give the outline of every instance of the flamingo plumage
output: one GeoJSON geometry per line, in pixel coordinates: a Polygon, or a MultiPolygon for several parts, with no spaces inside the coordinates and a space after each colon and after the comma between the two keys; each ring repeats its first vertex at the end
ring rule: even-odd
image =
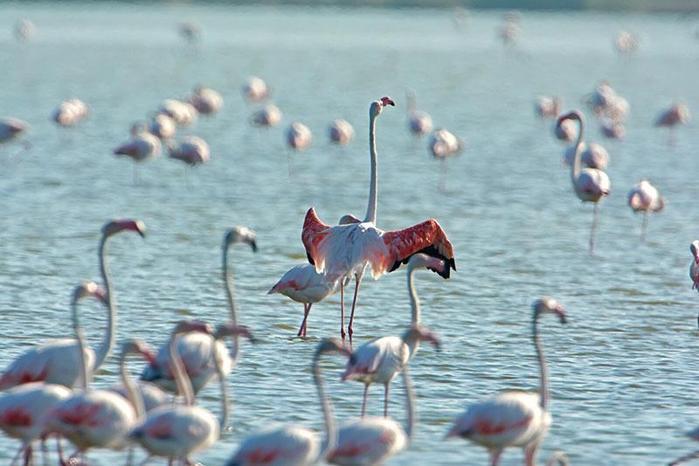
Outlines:
{"type": "Polygon", "coordinates": [[[643,212],[643,220],[641,234],[641,241],[644,241],[647,228],[648,214],[659,212],[664,208],[665,202],[663,198],[656,187],[646,180],[642,180],[629,191],[627,198],[629,207],[635,212],[643,212]]]}
{"type": "Polygon", "coordinates": [[[550,297],[543,297],[533,302],[533,341],[539,362],[540,374],[540,387],[538,392],[514,391],[505,391],[490,399],[470,405],[464,413],[457,417],[447,436],[467,439],[488,449],[492,466],[497,466],[502,452],[509,447],[520,447],[524,449],[526,466],[534,466],[537,450],[546,435],[552,420],[548,407],[550,398],[548,376],[548,372],[539,336],[538,323],[540,316],[544,314],[555,314],[561,323],[565,324],[567,320],[565,310],[559,302],[550,297]]]}
{"type": "Polygon", "coordinates": [[[162,102],[158,112],[166,115],[172,118],[178,126],[189,126],[197,120],[198,115],[198,111],[191,103],[175,99],[167,99],[162,102]]]}
{"type": "MultiPolygon", "coordinates": [[[[606,149],[602,145],[595,143],[587,144],[583,142],[580,147],[581,153],[581,162],[585,167],[603,170],[607,167],[609,160],[609,155],[606,149]]],[[[564,163],[568,166],[572,166],[574,162],[576,150],[575,145],[567,147],[564,153],[564,163]]]]}
{"type": "Polygon", "coordinates": [[[219,112],[223,106],[223,99],[220,93],[210,88],[199,86],[194,89],[192,96],[191,95],[189,101],[200,114],[205,115],[211,115],[219,112]]]}
{"type": "Polygon", "coordinates": [[[82,100],[75,98],[61,102],[52,115],[52,119],[59,125],[65,127],[74,126],[85,118],[89,113],[89,108],[82,100]]]}
{"type": "Polygon", "coordinates": [[[250,120],[252,124],[256,126],[267,127],[272,127],[278,125],[282,118],[282,112],[275,104],[269,104],[253,113],[250,120]]]}
{"type": "Polygon", "coordinates": [[[191,166],[200,165],[209,161],[210,159],[210,149],[208,143],[202,138],[195,136],[187,136],[180,142],[176,144],[168,144],[168,149],[170,158],[179,160],[191,166]]]}
{"type": "Polygon", "coordinates": [[[331,142],[341,145],[346,145],[353,139],[354,135],[354,130],[351,124],[347,121],[343,119],[336,119],[331,122],[328,129],[328,134],[331,142]]]}
{"type": "Polygon", "coordinates": [[[298,122],[293,122],[287,130],[286,139],[288,146],[296,150],[300,151],[304,150],[310,146],[312,141],[312,134],[309,128],[305,124],[298,122]]]}
{"type": "Polygon", "coordinates": [[[426,112],[417,110],[416,105],[416,96],[414,91],[410,90],[406,94],[408,121],[408,127],[415,136],[422,136],[431,132],[433,127],[432,117],[426,112]]]}
{"type": "Polygon", "coordinates": [[[560,113],[561,108],[562,104],[562,100],[558,97],[554,96],[553,97],[547,96],[539,96],[536,100],[534,105],[535,109],[535,113],[542,119],[549,118],[556,118],[560,113]]]}
{"type": "Polygon", "coordinates": [[[250,76],[242,87],[243,98],[251,102],[259,102],[266,99],[270,93],[269,87],[267,85],[264,80],[256,76],[250,76]]]}
{"type": "MultiPolygon", "coordinates": [[[[28,123],[22,120],[15,118],[0,118],[0,144],[8,143],[20,137],[24,133],[28,131],[29,127],[28,123]]],[[[24,140],[24,149],[26,150],[30,148],[31,144],[24,140]]]]}
{"type": "Polygon", "coordinates": [[[170,139],[174,137],[176,133],[176,122],[169,116],[162,113],[158,113],[152,117],[148,125],[148,132],[159,138],[162,141],[170,139]]]}

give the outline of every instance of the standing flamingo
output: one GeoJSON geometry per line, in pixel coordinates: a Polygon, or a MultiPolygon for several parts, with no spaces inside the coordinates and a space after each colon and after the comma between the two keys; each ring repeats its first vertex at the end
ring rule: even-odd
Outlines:
{"type": "Polygon", "coordinates": [[[158,113],[166,114],[173,119],[178,126],[189,126],[196,121],[198,114],[197,109],[190,103],[175,99],[167,99],[161,103],[158,113]]]}
{"type": "Polygon", "coordinates": [[[188,20],[187,22],[182,22],[178,24],[178,32],[181,37],[191,44],[197,43],[201,38],[201,27],[197,24],[188,20]]]}
{"type": "MultiPolygon", "coordinates": [[[[29,129],[29,125],[25,121],[15,118],[0,118],[0,144],[8,143],[18,138],[29,129]]],[[[31,144],[27,141],[23,141],[23,150],[25,151],[31,149],[31,144]]],[[[23,152],[21,151],[17,153],[23,152]]]]}
{"type": "Polygon", "coordinates": [[[401,337],[391,336],[378,338],[364,344],[354,351],[346,366],[342,380],[355,380],[364,384],[364,389],[361,416],[365,415],[368,391],[369,387],[372,383],[379,383],[384,385],[384,416],[388,416],[389,387],[392,381],[402,368],[407,364],[417,351],[420,341],[427,341],[438,347],[438,339],[426,329],[419,327],[421,316],[420,304],[413,280],[415,268],[426,268],[435,272],[441,272],[445,267],[444,261],[421,254],[416,254],[409,259],[407,270],[407,281],[411,307],[411,325],[401,337]]]}
{"type": "Polygon", "coordinates": [[[554,134],[556,138],[560,141],[565,142],[572,142],[575,138],[575,130],[574,125],[571,121],[567,120],[560,121],[554,126],[554,134]]]}
{"type": "Polygon", "coordinates": [[[343,119],[337,119],[332,121],[329,127],[328,132],[331,142],[341,145],[346,145],[353,139],[354,135],[354,129],[350,123],[343,119]]]}
{"type": "Polygon", "coordinates": [[[200,165],[209,161],[210,159],[210,148],[206,141],[199,137],[195,136],[187,136],[178,144],[167,143],[170,158],[179,160],[191,166],[200,165]]]}
{"type": "Polygon", "coordinates": [[[691,117],[690,114],[689,109],[685,103],[676,103],[666,110],[662,112],[655,122],[655,127],[665,127],[669,128],[670,139],[670,143],[674,143],[674,129],[678,124],[686,125],[689,121],[691,117]]]}
{"type": "Polygon", "coordinates": [[[264,80],[256,76],[250,76],[242,88],[242,92],[245,99],[251,102],[259,102],[266,99],[270,93],[269,87],[267,85],[264,80]]]}
{"type": "Polygon", "coordinates": [[[149,132],[157,137],[161,140],[167,140],[173,138],[176,133],[176,125],[174,120],[169,116],[163,113],[159,113],[154,115],[148,125],[148,132],[149,132]]]}
{"type": "MultiPolygon", "coordinates": [[[[148,452],[149,457],[156,456],[166,457],[171,462],[178,459],[182,460],[187,464],[192,464],[188,457],[194,452],[208,448],[218,440],[221,430],[226,426],[228,411],[225,379],[225,375],[219,364],[219,359],[214,359],[217,375],[220,379],[221,397],[221,417],[217,420],[213,414],[204,408],[194,406],[194,394],[190,380],[185,372],[183,362],[180,358],[180,351],[177,342],[179,334],[202,333],[211,335],[210,325],[197,321],[181,321],[176,326],[170,338],[169,348],[171,365],[177,387],[177,391],[184,399],[184,405],[163,406],[150,411],[145,420],[130,432],[129,438],[139,443],[148,452]]],[[[217,332],[225,335],[240,334],[250,336],[246,329],[232,325],[219,326],[217,332]]]]}
{"type": "Polygon", "coordinates": [[[280,122],[282,118],[282,114],[280,110],[275,104],[269,104],[264,107],[253,113],[250,120],[253,125],[258,126],[267,127],[271,127],[276,126],[280,122]]]}
{"type": "Polygon", "coordinates": [[[581,168],[581,147],[583,139],[584,128],[583,117],[579,111],[576,110],[561,116],[558,120],[557,127],[566,121],[576,120],[578,123],[578,134],[577,141],[575,145],[575,155],[573,164],[571,168],[571,178],[576,195],[582,202],[594,202],[594,213],[589,244],[590,253],[594,254],[594,238],[599,216],[599,202],[603,197],[608,195],[610,190],[610,181],[608,175],[601,170],[590,168],[581,168]]]}
{"type": "MultiPolygon", "coordinates": [[[[233,347],[229,355],[228,350],[222,340],[226,335],[217,333],[190,332],[178,339],[178,353],[191,384],[195,395],[203,388],[216,373],[217,363],[225,375],[232,371],[239,356],[239,339],[235,335],[233,339],[233,347]]],[[[223,277],[231,321],[233,325],[237,325],[237,315],[234,300],[233,281],[232,272],[228,264],[228,258],[229,248],[236,243],[242,243],[249,244],[253,251],[257,251],[256,237],[255,232],[248,228],[239,226],[231,229],[225,235],[222,249],[223,263],[223,277]]],[[[149,381],[166,390],[172,392],[177,388],[173,370],[173,365],[168,343],[160,348],[155,359],[144,370],[141,375],[141,380],[149,381]]]]}
{"type": "Polygon", "coordinates": [[[648,216],[649,212],[659,212],[663,209],[665,204],[664,199],[659,193],[656,187],[646,180],[642,180],[632,188],[628,194],[628,204],[634,212],[643,212],[643,220],[641,234],[641,241],[644,241],[647,228],[648,216]]]}
{"type": "Polygon", "coordinates": [[[538,96],[535,102],[535,112],[541,119],[548,118],[556,118],[560,113],[561,108],[562,104],[562,100],[556,96],[552,97],[546,96],[538,96]]]}
{"type": "Polygon", "coordinates": [[[366,216],[363,222],[330,227],[319,219],[313,207],[309,209],[305,218],[302,233],[302,240],[310,263],[315,266],[317,272],[325,274],[331,281],[340,280],[341,304],[341,336],[345,339],[344,318],[344,278],[354,276],[355,280],[355,288],[348,330],[350,341],[353,333],[352,326],[359,287],[366,267],[370,265],[375,279],[387,272],[395,270],[401,263],[405,263],[411,255],[421,251],[444,260],[449,264],[441,274],[445,278],[449,278],[449,266],[455,270],[455,264],[452,246],[437,220],[431,219],[403,230],[385,232],[375,226],[377,206],[377,156],[375,138],[375,125],[376,119],[386,105],[395,105],[391,98],[385,97],[370,104],[370,152],[371,170],[370,193],[366,216]]]}
{"type": "Polygon", "coordinates": [[[395,420],[385,417],[363,417],[342,424],[338,432],[338,439],[336,448],[327,456],[328,463],[344,466],[367,466],[380,465],[396,454],[407,448],[412,438],[415,424],[415,400],[408,368],[406,365],[401,372],[406,394],[407,423],[404,429],[395,420]]]}
{"type": "Polygon", "coordinates": [[[114,155],[122,155],[130,157],[134,162],[133,169],[134,183],[137,179],[136,168],[135,162],[141,162],[159,156],[161,151],[161,142],[156,136],[148,132],[144,125],[136,124],[131,128],[132,139],[113,150],[114,155]]]}
{"type": "Polygon", "coordinates": [[[432,118],[428,113],[416,110],[416,100],[415,91],[409,90],[406,94],[408,118],[408,127],[413,134],[417,136],[422,136],[431,132],[433,127],[432,118]]]}
{"type": "MultiPolygon", "coordinates": [[[[692,453],[683,456],[674,460],[667,465],[669,466],[675,466],[693,459],[699,458],[699,450],[692,453]]],[[[699,428],[696,428],[686,433],[686,436],[695,441],[699,441],[699,428]]]]}
{"type": "Polygon", "coordinates": [[[525,453],[525,465],[534,466],[537,451],[547,432],[551,423],[551,416],[548,409],[550,399],[548,373],[539,335],[538,322],[541,314],[555,314],[562,324],[566,324],[566,315],[564,307],[551,297],[543,297],[533,302],[533,341],[538,359],[540,371],[540,392],[512,391],[505,391],[490,399],[470,405],[455,421],[447,437],[461,437],[483,446],[489,450],[492,466],[496,466],[504,449],[513,446],[523,448],[525,453]]]}
{"type": "MultiPolygon", "coordinates": [[[[48,431],[65,437],[77,447],[77,452],[71,456],[71,462],[84,455],[90,448],[101,448],[120,449],[128,443],[126,437],[130,430],[136,423],[141,406],[132,396],[135,391],[129,390],[129,399],[125,400],[121,395],[108,390],[89,390],[89,383],[92,373],[85,358],[85,338],[79,322],[77,307],[73,306],[73,325],[81,356],[79,364],[83,386],[83,392],[76,392],[70,397],[61,402],[50,412],[47,424],[48,431]]],[[[91,294],[101,296],[103,300],[109,299],[107,293],[93,283],[87,283],[76,289],[75,294],[84,293],[80,287],[89,287],[91,294]]],[[[131,386],[125,368],[122,372],[122,383],[127,387],[131,386]]],[[[138,347],[133,350],[140,352],[142,348],[138,347]]]]}
{"type": "Polygon", "coordinates": [[[286,136],[287,144],[293,149],[300,151],[304,150],[310,146],[312,139],[312,134],[309,128],[301,122],[292,122],[287,131],[286,136]]]}
{"type": "Polygon", "coordinates": [[[64,127],[73,126],[75,125],[85,118],[89,113],[89,108],[82,100],[73,98],[62,102],[53,113],[52,118],[57,124],[64,127]]]}
{"type": "Polygon", "coordinates": [[[630,54],[637,51],[639,45],[639,41],[636,35],[631,33],[627,31],[620,31],[617,35],[614,40],[614,46],[618,53],[623,54],[630,54]]]}
{"type": "Polygon", "coordinates": [[[211,115],[219,112],[223,105],[223,99],[220,93],[212,89],[200,86],[197,86],[194,90],[193,94],[190,98],[189,101],[200,114],[205,115],[211,115]]]}
{"type": "Polygon", "coordinates": [[[323,339],[317,347],[313,357],[312,372],[323,414],[325,429],[325,438],[321,441],[315,431],[295,424],[269,428],[246,438],[241,444],[234,456],[226,462],[226,466],[268,466],[272,465],[297,466],[308,466],[313,465],[324,459],[328,452],[334,449],[337,441],[337,435],[333,415],[332,405],[325,392],[325,385],[321,374],[320,359],[322,355],[339,352],[349,357],[350,353],[338,339],[323,339]]]}
{"type": "MultiPolygon", "coordinates": [[[[81,374],[79,369],[81,356],[78,350],[78,340],[70,338],[63,338],[49,341],[27,351],[13,361],[0,378],[0,389],[5,389],[25,383],[40,381],[51,384],[57,384],[72,388],[80,378],[81,374]]],[[[99,247],[99,257],[102,279],[107,291],[107,303],[108,310],[107,327],[101,343],[96,353],[88,348],[85,355],[89,372],[94,372],[101,366],[110,353],[113,347],[116,328],[116,317],[117,313],[112,282],[107,265],[107,246],[110,238],[123,231],[134,231],[143,237],[145,233],[145,226],[140,220],[113,220],[102,227],[102,235],[99,247]]]]}
{"type": "Polygon", "coordinates": [[[616,139],[620,140],[625,138],[625,126],[621,122],[608,118],[603,118],[601,122],[601,131],[604,136],[610,139],[616,139]]]}

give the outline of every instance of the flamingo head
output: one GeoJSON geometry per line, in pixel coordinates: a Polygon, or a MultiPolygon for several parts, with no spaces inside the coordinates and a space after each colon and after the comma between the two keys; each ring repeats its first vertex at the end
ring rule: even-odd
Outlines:
{"type": "Polygon", "coordinates": [[[561,323],[563,324],[567,323],[567,318],[565,309],[558,301],[553,298],[548,296],[537,299],[532,305],[534,312],[535,321],[541,314],[548,313],[557,315],[561,323]]]}
{"type": "Polygon", "coordinates": [[[125,356],[128,354],[140,354],[150,363],[155,362],[155,357],[152,350],[149,345],[142,340],[138,339],[129,339],[124,342],[121,347],[122,355],[125,356]]]}
{"type": "Polygon", "coordinates": [[[690,251],[691,251],[695,261],[695,263],[699,265],[699,240],[695,240],[691,243],[690,247],[690,251]]]}
{"type": "Polygon", "coordinates": [[[426,268],[432,271],[437,273],[441,273],[445,272],[446,265],[443,260],[422,253],[418,253],[411,256],[408,262],[408,274],[415,268],[421,267],[426,268]]]}
{"type": "Polygon", "coordinates": [[[395,106],[395,102],[389,97],[385,96],[372,102],[370,106],[370,117],[374,117],[379,115],[384,107],[389,105],[391,106],[395,106]]]}
{"type": "Polygon", "coordinates": [[[214,334],[214,338],[219,339],[229,336],[242,336],[249,340],[251,343],[255,343],[256,339],[248,328],[244,326],[234,324],[229,322],[222,324],[218,325],[214,334]]]}
{"type": "Polygon", "coordinates": [[[141,237],[145,237],[145,225],[141,220],[125,219],[119,219],[117,220],[113,220],[105,224],[102,229],[102,233],[104,237],[108,237],[123,231],[133,231],[138,233],[141,237]]]}
{"type": "Polygon", "coordinates": [[[224,240],[224,248],[228,248],[232,244],[240,242],[249,244],[254,252],[258,251],[257,250],[256,237],[256,233],[252,229],[242,226],[237,226],[228,230],[225,235],[224,240]]]}
{"type": "Polygon", "coordinates": [[[107,294],[104,288],[101,287],[96,283],[92,281],[86,281],[81,284],[74,289],[73,298],[72,302],[76,303],[80,300],[87,297],[93,297],[101,301],[106,304],[107,302],[107,294]]]}
{"type": "Polygon", "coordinates": [[[211,335],[214,333],[211,325],[207,323],[200,320],[183,320],[178,322],[173,330],[172,334],[174,335],[184,333],[199,332],[211,335]]]}
{"type": "Polygon", "coordinates": [[[324,338],[316,348],[316,355],[318,356],[324,354],[337,352],[350,358],[351,352],[339,339],[335,338],[324,338]]]}
{"type": "Polygon", "coordinates": [[[582,121],[583,117],[582,113],[578,110],[573,110],[558,117],[556,127],[560,127],[563,122],[567,120],[575,120],[582,121]]]}
{"type": "Polygon", "coordinates": [[[435,349],[440,350],[441,348],[441,341],[439,337],[433,332],[426,327],[419,325],[414,325],[409,329],[407,330],[404,336],[404,340],[414,340],[427,342],[431,344],[435,349]]]}

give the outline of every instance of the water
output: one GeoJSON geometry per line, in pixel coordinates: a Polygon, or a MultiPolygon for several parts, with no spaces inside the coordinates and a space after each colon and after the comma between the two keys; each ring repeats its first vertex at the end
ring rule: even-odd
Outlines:
{"type": "MultiPolygon", "coordinates": [[[[266,291],[284,271],[305,259],[299,235],[305,210],[313,204],[323,219],[332,223],[344,213],[364,214],[368,186],[367,111],[370,100],[390,94],[399,106],[385,110],[378,124],[380,184],[379,225],[387,229],[404,228],[434,215],[454,242],[458,271],[449,282],[424,272],[416,280],[424,309],[424,323],[442,335],[446,347],[438,354],[425,346],[412,363],[420,420],[412,447],[388,464],[486,464],[486,451],[464,442],[442,440],[453,418],[470,403],[506,388],[536,388],[536,365],[530,341],[530,302],[544,293],[555,296],[568,307],[570,322],[565,328],[550,318],[541,323],[551,373],[553,426],[543,445],[543,456],[563,448],[575,464],[660,464],[695,447],[682,433],[698,424],[696,298],[687,276],[689,242],[697,237],[697,126],[679,129],[675,146],[667,146],[667,134],[650,126],[659,110],[681,98],[697,109],[699,60],[692,21],[671,16],[525,13],[520,45],[506,52],[494,37],[500,13],[471,13],[464,29],[454,29],[449,11],[295,8],[49,4],[0,6],[0,113],[29,121],[33,151],[14,157],[17,146],[0,147],[0,310],[0,367],[41,339],[70,334],[68,306],[70,291],[80,280],[98,277],[96,250],[101,224],[112,217],[142,218],[150,231],[146,240],[123,234],[112,242],[111,258],[120,316],[118,338],[142,337],[155,346],[164,342],[173,323],[186,315],[218,322],[228,315],[220,275],[220,246],[225,229],[238,223],[256,228],[260,252],[238,247],[233,254],[241,321],[253,328],[262,343],[245,347],[243,359],[229,381],[234,409],[229,429],[214,447],[196,457],[206,464],[220,464],[246,435],[273,422],[296,422],[321,429],[321,418],[309,369],[310,357],[319,337],[338,334],[338,297],[312,309],[308,342],[292,338],[302,317],[302,306],[266,291]],[[593,207],[578,202],[561,161],[563,147],[552,139],[549,125],[534,118],[531,104],[537,94],[559,94],[570,109],[602,79],[608,79],[633,107],[624,142],[604,142],[611,156],[612,195],[602,204],[597,256],[589,257],[586,248],[593,207]],[[200,82],[223,92],[224,111],[181,132],[201,135],[212,145],[212,163],[187,173],[180,164],[163,158],[138,166],[140,182],[134,187],[130,161],[114,159],[110,150],[128,138],[130,123],[156,109],[163,98],[183,96],[200,82]],[[405,88],[416,88],[419,108],[429,111],[435,122],[466,138],[467,152],[448,162],[447,192],[439,191],[439,166],[405,129],[405,88]],[[241,100],[239,86],[252,73],[269,80],[285,124],[270,130],[251,129],[246,120],[252,109],[241,100]],[[625,192],[643,176],[649,176],[667,198],[667,210],[650,218],[648,243],[639,245],[641,219],[626,206],[625,192]],[[74,96],[84,99],[93,108],[91,117],[75,129],[57,129],[47,118],[60,100],[74,96]],[[283,128],[297,118],[314,131],[314,144],[307,152],[291,155],[283,145],[283,128]],[[358,137],[345,149],[326,143],[326,124],[339,116],[353,123],[358,137]],[[611,48],[612,37],[621,27],[638,32],[642,45],[638,55],[620,60],[611,48]],[[176,23],[187,18],[202,24],[203,40],[199,47],[186,47],[176,35],[176,23]],[[40,30],[32,43],[16,44],[9,33],[15,19],[29,16],[40,30]]],[[[398,334],[408,322],[409,310],[403,270],[364,284],[355,328],[358,344],[374,336],[398,334]]],[[[339,419],[358,415],[362,386],[339,383],[340,360],[324,366],[339,419]]],[[[88,304],[83,309],[94,346],[103,326],[103,310],[88,304]]],[[[116,363],[112,357],[94,382],[99,388],[116,381],[116,363]]],[[[389,411],[403,420],[402,389],[397,381],[389,411]]],[[[95,465],[111,464],[125,455],[99,451],[89,455],[95,465]]],[[[216,410],[216,384],[203,392],[203,405],[216,410]]],[[[381,413],[382,389],[371,391],[370,412],[381,413]]],[[[10,458],[17,444],[0,438],[0,458],[10,458]]],[[[502,457],[505,465],[521,464],[521,452],[510,450],[502,457]]],[[[589,140],[601,141],[596,124],[590,123],[589,140]]]]}

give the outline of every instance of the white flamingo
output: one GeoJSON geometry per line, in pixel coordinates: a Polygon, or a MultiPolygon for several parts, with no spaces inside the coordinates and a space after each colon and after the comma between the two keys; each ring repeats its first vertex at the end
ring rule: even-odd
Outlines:
{"type": "Polygon", "coordinates": [[[342,377],[343,380],[355,380],[364,384],[364,391],[361,412],[361,416],[365,415],[368,391],[370,385],[374,383],[384,384],[384,416],[388,416],[389,387],[395,377],[417,352],[420,341],[427,341],[438,347],[438,339],[425,328],[418,327],[421,319],[421,310],[418,296],[414,286],[413,276],[416,268],[427,268],[436,272],[442,272],[445,266],[444,261],[421,254],[416,254],[409,259],[407,270],[407,281],[411,307],[411,326],[405,331],[401,337],[393,336],[381,337],[363,344],[352,353],[342,377]]]}
{"type": "Polygon", "coordinates": [[[604,136],[610,139],[615,139],[619,140],[624,139],[625,135],[625,128],[624,124],[618,121],[608,118],[602,118],[600,130],[604,136]]]}
{"type": "Polygon", "coordinates": [[[594,251],[595,231],[597,226],[599,213],[599,201],[604,197],[608,195],[610,191],[610,181],[608,176],[604,171],[591,168],[581,168],[581,147],[583,139],[584,128],[583,117],[581,113],[577,110],[561,116],[558,120],[558,127],[564,122],[574,120],[578,122],[578,134],[577,141],[575,145],[575,154],[574,161],[571,167],[571,178],[576,195],[582,202],[593,202],[595,206],[589,244],[591,255],[594,251]]]}
{"type": "Polygon", "coordinates": [[[74,98],[61,102],[52,115],[52,119],[59,125],[65,127],[74,126],[85,118],[89,113],[89,108],[84,102],[79,99],[74,98]]]}
{"type": "Polygon", "coordinates": [[[643,212],[643,220],[641,234],[641,241],[644,240],[647,228],[648,214],[652,212],[660,212],[664,207],[665,203],[664,199],[660,194],[656,187],[646,180],[641,180],[628,192],[628,206],[635,212],[643,212]]]}
{"type": "Polygon", "coordinates": [[[551,297],[543,297],[533,302],[533,341],[538,359],[540,371],[540,387],[538,392],[514,391],[505,391],[490,399],[470,405],[463,414],[457,417],[447,437],[460,437],[486,447],[490,453],[491,465],[496,466],[504,449],[508,447],[520,447],[524,449],[526,466],[534,466],[538,448],[546,435],[551,423],[551,416],[549,412],[549,403],[550,399],[548,373],[539,335],[538,322],[541,314],[555,314],[562,324],[566,324],[566,315],[564,307],[551,297]]]}
{"type": "Polygon", "coordinates": [[[309,147],[312,141],[312,134],[309,128],[305,124],[298,122],[293,122],[287,130],[286,137],[287,144],[293,149],[300,151],[304,150],[309,147]]]}
{"type": "Polygon", "coordinates": [[[370,193],[367,212],[363,222],[330,227],[319,219],[313,207],[309,209],[305,218],[302,233],[302,240],[310,263],[314,265],[317,272],[325,274],[330,281],[340,280],[341,305],[341,336],[345,338],[344,319],[344,278],[355,276],[355,288],[348,330],[350,341],[353,333],[352,326],[359,287],[366,267],[371,266],[372,274],[375,279],[387,272],[395,270],[401,263],[405,263],[412,254],[422,252],[445,260],[448,265],[441,275],[445,278],[449,278],[449,267],[455,269],[455,265],[452,245],[436,220],[432,219],[403,230],[385,232],[376,227],[377,195],[377,156],[375,142],[375,125],[376,119],[386,105],[395,105],[389,97],[372,102],[370,108],[370,152],[371,170],[370,193]]]}
{"type": "Polygon", "coordinates": [[[185,22],[178,23],[178,32],[183,39],[192,44],[193,44],[199,41],[201,37],[201,27],[197,24],[190,21],[185,22]]]}
{"type": "Polygon", "coordinates": [[[211,115],[219,112],[223,106],[223,99],[220,93],[210,88],[199,86],[195,88],[193,93],[189,100],[189,101],[201,115],[211,115]]]}
{"type": "Polygon", "coordinates": [[[427,112],[416,110],[416,100],[415,91],[409,90],[406,94],[408,118],[408,127],[413,134],[417,136],[422,136],[431,132],[433,127],[432,117],[427,112]]]}
{"type": "Polygon", "coordinates": [[[535,102],[535,112],[541,119],[548,118],[556,118],[560,113],[562,105],[562,101],[559,97],[555,96],[552,97],[548,96],[538,96],[535,102]]]}
{"type": "Polygon", "coordinates": [[[162,102],[158,112],[165,114],[172,118],[178,126],[189,126],[197,120],[198,113],[196,108],[190,103],[175,99],[167,99],[162,102]]]}
{"type": "Polygon", "coordinates": [[[614,46],[617,51],[621,54],[629,54],[637,51],[639,45],[639,41],[635,34],[633,34],[627,31],[620,31],[617,35],[614,40],[614,46]]]}
{"type": "Polygon", "coordinates": [[[566,120],[560,121],[554,126],[554,134],[557,140],[568,143],[573,141],[575,138],[575,129],[574,124],[571,120],[566,120]]]}
{"type": "Polygon", "coordinates": [[[687,105],[683,103],[677,103],[665,110],[660,114],[655,123],[655,127],[665,127],[669,128],[669,143],[673,144],[675,140],[675,127],[679,125],[685,125],[690,121],[691,117],[689,109],[687,105]]]}
{"type": "MultiPolygon", "coordinates": [[[[200,332],[190,332],[178,339],[178,353],[191,384],[195,395],[202,389],[217,372],[216,365],[217,363],[225,375],[232,371],[239,356],[239,337],[234,334],[232,350],[229,354],[225,344],[222,340],[226,335],[217,333],[213,335],[200,332]]],[[[234,227],[225,234],[222,250],[223,262],[223,277],[227,298],[231,322],[237,326],[237,315],[234,300],[233,281],[232,272],[228,264],[229,248],[236,243],[244,243],[250,245],[253,251],[257,250],[255,232],[245,227],[234,227]]],[[[150,381],[168,392],[174,392],[177,387],[173,371],[173,365],[168,343],[160,348],[154,361],[145,368],[141,375],[141,380],[150,381]]]]}
{"type": "Polygon", "coordinates": [[[182,141],[176,144],[168,143],[167,145],[170,158],[179,160],[191,166],[202,165],[210,160],[210,149],[208,143],[202,138],[195,136],[186,136],[182,141]]]}
{"type": "Polygon", "coordinates": [[[354,129],[350,123],[343,119],[337,119],[333,120],[329,126],[328,132],[331,142],[341,145],[346,145],[353,139],[354,135],[354,129]]]}
{"type": "MultiPolygon", "coordinates": [[[[609,155],[606,149],[602,145],[595,143],[586,144],[584,141],[581,145],[581,162],[585,167],[603,170],[607,167],[609,160],[609,155]]],[[[572,166],[575,158],[576,147],[573,145],[565,149],[564,156],[564,163],[568,166],[572,166]]]]}
{"type": "Polygon", "coordinates": [[[250,76],[242,88],[242,93],[245,99],[251,102],[259,102],[264,100],[269,97],[270,91],[264,80],[256,76],[250,76]]]}
{"type": "MultiPolygon", "coordinates": [[[[0,389],[5,389],[25,383],[40,381],[51,384],[57,384],[72,388],[80,379],[80,354],[78,350],[78,340],[71,338],[64,338],[49,341],[27,351],[12,362],[0,377],[0,389]]],[[[117,313],[113,287],[107,264],[107,248],[109,240],[116,234],[125,231],[134,231],[143,237],[145,233],[145,226],[140,220],[113,220],[102,227],[102,235],[99,247],[99,257],[102,279],[107,291],[107,305],[108,311],[107,326],[102,342],[96,352],[88,348],[85,355],[87,365],[90,372],[95,372],[109,355],[113,347],[116,328],[116,317],[117,313]]]]}
{"type": "Polygon", "coordinates": [[[325,385],[321,374],[320,359],[322,355],[337,352],[349,356],[349,352],[338,339],[324,339],[317,347],[313,357],[312,372],[323,414],[325,429],[325,438],[321,441],[317,433],[305,427],[294,424],[277,427],[269,428],[246,438],[241,444],[234,456],[226,462],[226,466],[308,466],[313,465],[324,459],[328,452],[335,448],[337,437],[331,403],[325,392],[325,385]]]}
{"type": "Polygon", "coordinates": [[[267,127],[271,127],[276,126],[280,122],[282,118],[282,114],[280,110],[275,104],[269,104],[264,107],[260,109],[253,113],[250,120],[252,124],[256,126],[267,127]]]}
{"type": "Polygon", "coordinates": [[[148,132],[159,138],[161,140],[167,140],[175,137],[176,131],[176,122],[169,116],[162,113],[158,113],[152,117],[148,125],[148,132]]]}
{"type": "Polygon", "coordinates": [[[434,158],[443,160],[448,157],[456,155],[462,151],[464,146],[463,141],[446,129],[436,129],[430,136],[428,147],[434,158]]]}
{"type": "Polygon", "coordinates": [[[160,155],[161,151],[161,142],[156,136],[147,131],[145,125],[138,123],[132,126],[131,131],[132,136],[131,140],[119,146],[113,150],[114,154],[130,157],[134,161],[133,170],[134,183],[137,181],[136,162],[142,162],[146,160],[154,158],[160,155]]]}

